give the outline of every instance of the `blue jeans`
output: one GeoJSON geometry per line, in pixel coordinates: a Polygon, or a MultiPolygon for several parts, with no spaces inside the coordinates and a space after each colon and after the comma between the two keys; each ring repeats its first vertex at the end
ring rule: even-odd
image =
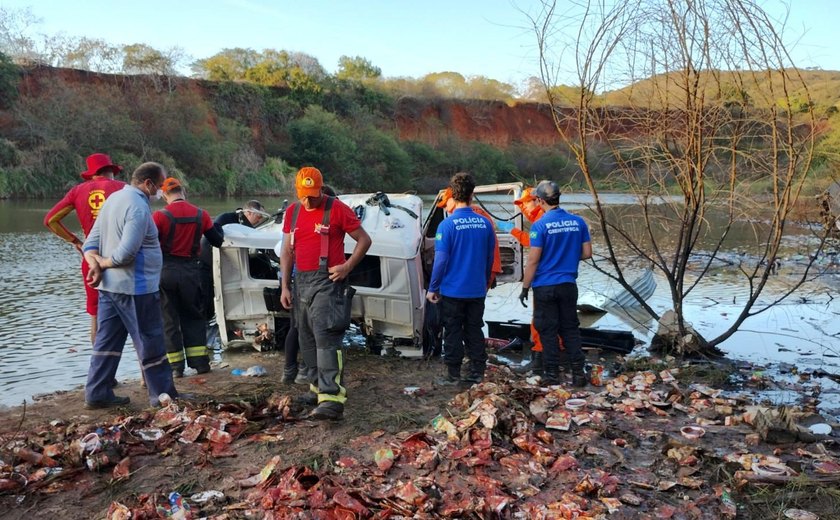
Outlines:
{"type": "Polygon", "coordinates": [[[114,395],[111,384],[115,376],[128,334],[132,339],[145,377],[151,404],[156,407],[160,393],[167,393],[173,398],[178,396],[172,377],[172,372],[166,356],[159,292],[142,295],[129,295],[100,291],[97,319],[97,331],[91,359],[85,391],[85,401],[105,401],[113,399],[114,395]]]}
{"type": "Polygon", "coordinates": [[[544,366],[548,369],[570,364],[573,371],[582,370],[585,359],[581,347],[581,338],[576,306],[577,304],[578,290],[575,283],[566,283],[557,285],[533,287],[534,305],[534,325],[537,330],[543,345],[543,356],[544,366]],[[565,351],[561,354],[559,347],[558,334],[562,338],[565,351]]]}

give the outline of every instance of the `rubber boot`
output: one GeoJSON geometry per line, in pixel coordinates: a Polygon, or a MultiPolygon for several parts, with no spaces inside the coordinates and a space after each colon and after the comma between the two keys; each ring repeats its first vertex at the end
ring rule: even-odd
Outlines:
{"type": "Polygon", "coordinates": [[[437,385],[444,386],[450,386],[454,385],[458,383],[460,379],[460,374],[461,370],[460,366],[451,365],[447,365],[446,370],[443,376],[439,378],[435,381],[437,385]]]}
{"type": "Polygon", "coordinates": [[[559,367],[555,366],[545,366],[544,371],[542,378],[542,383],[547,386],[561,385],[560,372],[559,367]]]}
{"type": "Polygon", "coordinates": [[[528,362],[524,364],[513,368],[513,372],[519,374],[527,374],[529,371],[536,375],[542,375],[543,369],[543,358],[542,351],[532,351],[530,353],[530,358],[528,362]]]}
{"type": "Polygon", "coordinates": [[[282,379],[282,383],[287,384],[291,384],[295,383],[295,380],[298,374],[298,365],[291,365],[293,366],[285,365],[282,379]]]}
{"type": "Polygon", "coordinates": [[[325,401],[318,404],[316,408],[310,413],[308,417],[313,420],[320,420],[337,421],[343,419],[344,404],[331,401],[325,401]]]}
{"type": "Polygon", "coordinates": [[[573,363],[571,368],[572,376],[572,385],[575,387],[585,387],[588,383],[588,379],[584,371],[583,367],[583,363],[573,363]]]}
{"type": "Polygon", "coordinates": [[[468,374],[460,379],[460,384],[463,385],[470,386],[474,384],[478,384],[483,381],[485,368],[485,364],[470,363],[469,368],[468,374]]]}

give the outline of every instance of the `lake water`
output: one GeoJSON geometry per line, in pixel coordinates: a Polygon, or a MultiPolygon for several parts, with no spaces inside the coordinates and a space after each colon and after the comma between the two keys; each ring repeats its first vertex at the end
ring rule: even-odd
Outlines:
{"type": "MultiPolygon", "coordinates": [[[[84,383],[89,361],[89,318],[84,311],[84,296],[79,269],[80,258],[74,249],[44,229],[42,219],[54,201],[0,201],[0,405],[15,405],[31,400],[33,395],[73,388],[84,383]]],[[[819,260],[820,274],[784,303],[746,321],[741,330],[721,345],[730,357],[769,366],[771,371],[781,363],[794,364],[802,371],[821,369],[831,373],[840,373],[840,290],[840,269],[835,260],[836,244],[830,244],[826,255],[819,260]]],[[[738,312],[743,291],[730,269],[722,268],[712,273],[711,284],[705,285],[686,301],[686,313],[693,325],[707,337],[712,337],[726,329],[738,312]]],[[[528,321],[530,310],[519,306],[519,284],[505,284],[493,290],[487,306],[486,319],[528,321]]],[[[605,315],[583,316],[582,325],[611,329],[633,330],[638,338],[648,341],[657,323],[638,315],[609,313],[605,315]]],[[[786,282],[797,275],[797,244],[810,240],[807,228],[793,229],[786,240],[791,260],[783,262],[779,275],[771,279],[764,300],[784,291],[786,282]]],[[[829,380],[815,378],[809,385],[821,384],[822,411],[840,417],[840,389],[829,380]]],[[[602,276],[585,265],[579,281],[580,291],[609,292],[618,289],[602,276]]],[[[194,199],[196,203],[214,215],[240,207],[244,200],[194,199]]],[[[764,396],[779,403],[795,399],[798,394],[799,377],[787,376],[788,385],[764,396]]],[[[120,380],[140,377],[130,345],[117,373],[120,380]]],[[[671,307],[666,285],[659,277],[657,291],[649,301],[654,310],[662,311],[671,307]]],[[[563,196],[564,207],[580,211],[588,196],[563,196]]],[[[284,199],[263,197],[262,202],[271,210],[281,207],[284,199]]],[[[728,246],[727,254],[737,254],[740,241],[749,240],[746,232],[728,246]]],[[[610,202],[618,205],[633,202],[628,195],[607,196],[610,202]]],[[[600,246],[596,238],[593,242],[596,252],[600,246]]],[[[75,215],[65,220],[75,224],[75,215]]]]}

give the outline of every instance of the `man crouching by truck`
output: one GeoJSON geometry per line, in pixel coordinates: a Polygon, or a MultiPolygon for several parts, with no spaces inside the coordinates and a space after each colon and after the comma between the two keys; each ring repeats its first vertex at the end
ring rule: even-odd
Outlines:
{"type": "Polygon", "coordinates": [[[307,366],[317,366],[317,372],[311,370],[310,391],[302,397],[305,404],[318,406],[309,415],[314,420],[338,420],[342,418],[346,399],[346,390],[343,385],[343,357],[341,349],[343,335],[350,323],[350,305],[354,289],[350,286],[348,276],[363,258],[371,245],[371,240],[351,208],[336,198],[322,194],[323,179],[320,171],[313,167],[303,167],[297,173],[295,185],[299,202],[291,205],[286,211],[283,221],[283,244],[281,252],[281,304],[287,309],[292,309],[292,318],[297,325],[302,356],[307,366]],[[345,259],[344,248],[345,233],[357,241],[352,255],[345,259]],[[292,288],[292,261],[296,270],[292,288]]]}

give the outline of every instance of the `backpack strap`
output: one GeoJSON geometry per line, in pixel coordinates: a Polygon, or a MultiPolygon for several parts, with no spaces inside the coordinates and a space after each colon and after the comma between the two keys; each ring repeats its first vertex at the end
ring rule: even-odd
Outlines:
{"type": "Polygon", "coordinates": [[[191,217],[175,217],[165,208],[159,211],[169,219],[169,230],[165,239],[161,244],[161,249],[164,254],[170,255],[176,231],[177,224],[195,224],[196,227],[190,254],[190,258],[197,258],[200,248],[200,241],[202,234],[201,225],[201,219],[203,212],[199,207],[196,215],[191,217]]]}
{"type": "MultiPolygon", "coordinates": [[[[331,210],[335,197],[327,197],[325,204],[324,213],[320,230],[321,238],[319,260],[319,271],[323,273],[328,273],[329,237],[329,226],[331,210]]],[[[295,203],[292,212],[292,219],[290,223],[290,238],[294,248],[294,235],[297,221],[301,207],[300,203],[295,203]]]]}
{"type": "Polygon", "coordinates": [[[200,251],[200,243],[202,234],[202,227],[201,225],[203,212],[199,207],[195,219],[195,231],[193,245],[191,251],[191,258],[197,258],[200,251]]]}
{"type": "Polygon", "coordinates": [[[328,197],[325,203],[324,213],[322,223],[320,230],[321,236],[319,266],[319,272],[324,273],[328,273],[329,236],[330,225],[329,227],[331,209],[334,201],[334,197],[328,197]]]}

